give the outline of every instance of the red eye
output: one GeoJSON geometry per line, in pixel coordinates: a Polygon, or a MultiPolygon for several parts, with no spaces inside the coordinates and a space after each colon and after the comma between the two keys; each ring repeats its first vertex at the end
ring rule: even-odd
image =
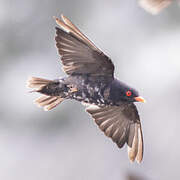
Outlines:
{"type": "Polygon", "coordinates": [[[132,95],[132,92],[131,91],[127,91],[126,93],[126,97],[127,95],[128,97],[132,95]]]}

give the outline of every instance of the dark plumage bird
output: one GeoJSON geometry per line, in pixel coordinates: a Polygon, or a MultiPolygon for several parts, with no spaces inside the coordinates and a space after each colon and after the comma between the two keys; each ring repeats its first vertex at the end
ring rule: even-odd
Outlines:
{"type": "Polygon", "coordinates": [[[128,155],[130,160],[133,161],[141,162],[143,155],[143,139],[139,115],[134,102],[144,102],[143,98],[139,96],[138,92],[134,89],[114,78],[114,66],[110,58],[107,56],[100,50],[68,19],[62,15],[62,20],[56,18],[56,22],[61,28],[56,27],[56,45],[62,61],[64,71],[67,73],[67,77],[54,80],[49,80],[33,77],[29,78],[26,85],[30,88],[34,88],[33,92],[38,92],[44,95],[34,101],[39,106],[44,107],[44,110],[49,110],[55,107],[64,100],[69,99],[74,99],[81,102],[87,106],[86,111],[91,114],[99,128],[118,145],[121,149],[126,142],[128,146],[128,155]]]}

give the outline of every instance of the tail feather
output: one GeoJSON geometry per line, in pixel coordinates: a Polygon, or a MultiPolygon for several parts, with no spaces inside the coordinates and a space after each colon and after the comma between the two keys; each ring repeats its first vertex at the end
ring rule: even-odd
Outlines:
{"type": "Polygon", "coordinates": [[[29,88],[33,88],[37,91],[41,90],[41,89],[51,82],[53,81],[45,79],[34,77],[30,77],[27,81],[27,87],[29,88]]]}
{"type": "Polygon", "coordinates": [[[53,87],[50,86],[53,85],[55,82],[51,80],[44,79],[35,77],[30,77],[27,81],[27,87],[29,88],[33,88],[34,90],[30,92],[39,92],[43,94],[45,94],[36,99],[34,102],[36,104],[40,107],[43,107],[45,111],[48,111],[52,109],[62,102],[65,98],[60,97],[62,96],[57,96],[52,93],[53,91],[49,94],[46,93],[48,92],[43,92],[43,89],[46,88],[48,89],[53,87]]]}
{"type": "Polygon", "coordinates": [[[56,97],[50,96],[43,95],[43,96],[38,97],[40,98],[35,99],[34,103],[41,107],[45,106],[53,102],[55,98],[56,97]]]}
{"type": "Polygon", "coordinates": [[[38,107],[44,107],[44,110],[47,111],[51,110],[52,109],[62,102],[62,101],[65,99],[58,96],[48,96],[44,95],[42,96],[41,96],[34,101],[34,103],[38,105],[38,107]]]}

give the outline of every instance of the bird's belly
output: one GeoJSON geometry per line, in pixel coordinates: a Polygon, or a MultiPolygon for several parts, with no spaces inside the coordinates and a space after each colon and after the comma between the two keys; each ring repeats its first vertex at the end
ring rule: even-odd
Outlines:
{"type": "Polygon", "coordinates": [[[99,105],[103,105],[107,104],[102,94],[101,93],[101,89],[97,88],[99,87],[92,88],[94,87],[89,87],[89,90],[88,88],[84,88],[77,91],[78,92],[73,93],[71,97],[72,97],[72,99],[78,100],[78,101],[87,103],[99,105]]]}
{"type": "Polygon", "coordinates": [[[108,105],[109,103],[107,96],[104,95],[108,93],[103,93],[106,91],[108,84],[108,82],[102,78],[98,77],[97,79],[92,79],[91,77],[85,76],[71,76],[65,81],[73,87],[73,91],[70,96],[71,99],[74,99],[78,101],[92,104],[101,105],[108,105]]]}

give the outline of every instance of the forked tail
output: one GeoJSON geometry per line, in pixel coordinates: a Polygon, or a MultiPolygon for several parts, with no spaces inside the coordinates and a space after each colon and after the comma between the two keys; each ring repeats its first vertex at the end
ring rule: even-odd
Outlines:
{"type": "Polygon", "coordinates": [[[52,109],[62,102],[66,97],[66,92],[65,94],[66,89],[65,85],[59,81],[56,81],[50,80],[34,77],[30,77],[27,81],[27,87],[29,88],[33,88],[33,90],[29,92],[38,92],[45,95],[43,95],[35,100],[34,103],[38,105],[39,107],[43,107],[45,111],[51,110],[52,109]]]}

